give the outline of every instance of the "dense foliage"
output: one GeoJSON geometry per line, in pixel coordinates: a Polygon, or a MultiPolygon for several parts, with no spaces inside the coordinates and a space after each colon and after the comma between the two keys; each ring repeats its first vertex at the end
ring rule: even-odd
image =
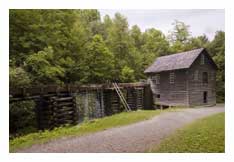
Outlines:
{"type": "Polygon", "coordinates": [[[225,33],[222,31],[217,31],[215,38],[211,41],[204,35],[192,38],[189,26],[179,21],[174,22],[168,36],[166,36],[159,30],[152,28],[142,32],[136,24],[130,28],[126,18],[117,12],[112,19],[107,14],[102,20],[98,10],[10,10],[10,86],[26,86],[32,84],[53,84],[76,83],[103,83],[115,80],[119,82],[133,82],[145,78],[143,71],[150,64],[158,57],[164,55],[188,50],[201,47],[206,47],[214,59],[219,68],[217,79],[217,92],[220,101],[224,101],[224,69],[225,33]]]}
{"type": "Polygon", "coordinates": [[[10,123],[9,128],[10,134],[14,134],[14,136],[22,135],[36,131],[37,131],[36,126],[37,128],[36,117],[34,110],[35,104],[33,101],[20,101],[22,102],[17,102],[11,103],[10,110],[9,109],[10,119],[10,123]]]}

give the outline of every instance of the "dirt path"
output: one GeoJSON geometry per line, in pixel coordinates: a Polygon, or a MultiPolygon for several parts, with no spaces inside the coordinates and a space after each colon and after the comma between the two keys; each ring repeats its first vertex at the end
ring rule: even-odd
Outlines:
{"type": "Polygon", "coordinates": [[[164,113],[149,120],[117,128],[114,128],[92,134],[80,137],[66,138],[59,139],[49,143],[34,145],[29,148],[18,151],[21,152],[143,152],[152,146],[154,146],[160,143],[162,139],[163,139],[172,133],[177,129],[185,125],[186,124],[203,117],[211,115],[220,112],[224,112],[224,106],[220,106],[202,108],[192,109],[186,109],[182,111],[178,112],[172,112],[164,113]]]}

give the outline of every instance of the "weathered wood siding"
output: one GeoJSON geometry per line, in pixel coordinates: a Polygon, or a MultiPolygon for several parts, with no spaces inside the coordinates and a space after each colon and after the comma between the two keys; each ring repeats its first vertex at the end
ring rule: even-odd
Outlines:
{"type": "Polygon", "coordinates": [[[188,69],[188,85],[189,101],[189,105],[193,106],[200,105],[211,105],[216,104],[216,71],[215,69],[212,65],[210,60],[206,57],[203,58],[205,58],[203,66],[201,63],[201,58],[203,54],[201,54],[194,62],[190,69],[188,69]],[[208,74],[208,83],[203,84],[202,75],[203,72],[207,72],[208,74]],[[204,103],[203,101],[204,97],[202,93],[207,92],[207,103],[204,103]],[[194,77],[196,69],[198,72],[198,77],[197,81],[194,77]]]}
{"type": "Polygon", "coordinates": [[[154,103],[160,105],[182,105],[187,106],[208,105],[212,105],[216,104],[216,70],[213,65],[210,59],[203,53],[201,53],[194,62],[189,69],[176,70],[172,71],[166,71],[158,73],[154,73],[149,76],[149,80],[153,94],[154,98],[154,103]],[[206,72],[208,75],[208,83],[203,83],[203,72],[206,72]],[[170,73],[174,71],[174,83],[170,83],[170,73]],[[201,64],[201,59],[204,55],[204,64],[201,64]],[[204,93],[206,93],[206,98],[207,102],[204,102],[204,93]],[[156,76],[160,76],[159,81],[156,81],[156,76]],[[196,79],[195,74],[197,70],[197,77],[196,79]]]}
{"type": "Polygon", "coordinates": [[[161,104],[180,105],[188,105],[187,87],[186,76],[186,70],[176,70],[174,71],[163,72],[151,75],[151,78],[156,75],[160,75],[160,82],[158,85],[153,79],[151,82],[152,85],[151,86],[154,90],[153,89],[154,99],[155,104],[161,104]],[[174,83],[170,83],[170,78],[169,80],[170,74],[172,72],[174,72],[174,83]],[[159,97],[158,95],[160,95],[160,99],[159,97]]]}

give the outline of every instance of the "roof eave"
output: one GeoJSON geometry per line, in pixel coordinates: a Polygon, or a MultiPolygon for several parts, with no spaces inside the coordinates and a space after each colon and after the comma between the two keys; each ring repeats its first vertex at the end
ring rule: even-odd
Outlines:
{"type": "Polygon", "coordinates": [[[146,74],[151,74],[156,73],[167,72],[171,71],[184,70],[191,68],[189,67],[185,68],[181,68],[168,70],[155,71],[151,72],[153,71],[149,72],[143,72],[146,74]]]}

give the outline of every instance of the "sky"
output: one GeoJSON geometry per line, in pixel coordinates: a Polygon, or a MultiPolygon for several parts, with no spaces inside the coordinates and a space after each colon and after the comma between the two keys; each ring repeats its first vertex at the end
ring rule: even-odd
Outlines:
{"type": "Polygon", "coordinates": [[[193,36],[197,36],[205,34],[211,41],[213,39],[217,30],[221,30],[225,31],[225,10],[221,9],[184,9],[174,9],[170,10],[166,9],[160,10],[119,10],[104,9],[100,10],[99,9],[102,19],[106,14],[113,18],[115,13],[118,12],[125,16],[128,20],[129,25],[130,29],[132,25],[138,25],[143,33],[147,28],[155,28],[161,30],[166,36],[169,31],[173,29],[172,23],[176,20],[181,21],[190,26],[190,31],[193,36]]]}

